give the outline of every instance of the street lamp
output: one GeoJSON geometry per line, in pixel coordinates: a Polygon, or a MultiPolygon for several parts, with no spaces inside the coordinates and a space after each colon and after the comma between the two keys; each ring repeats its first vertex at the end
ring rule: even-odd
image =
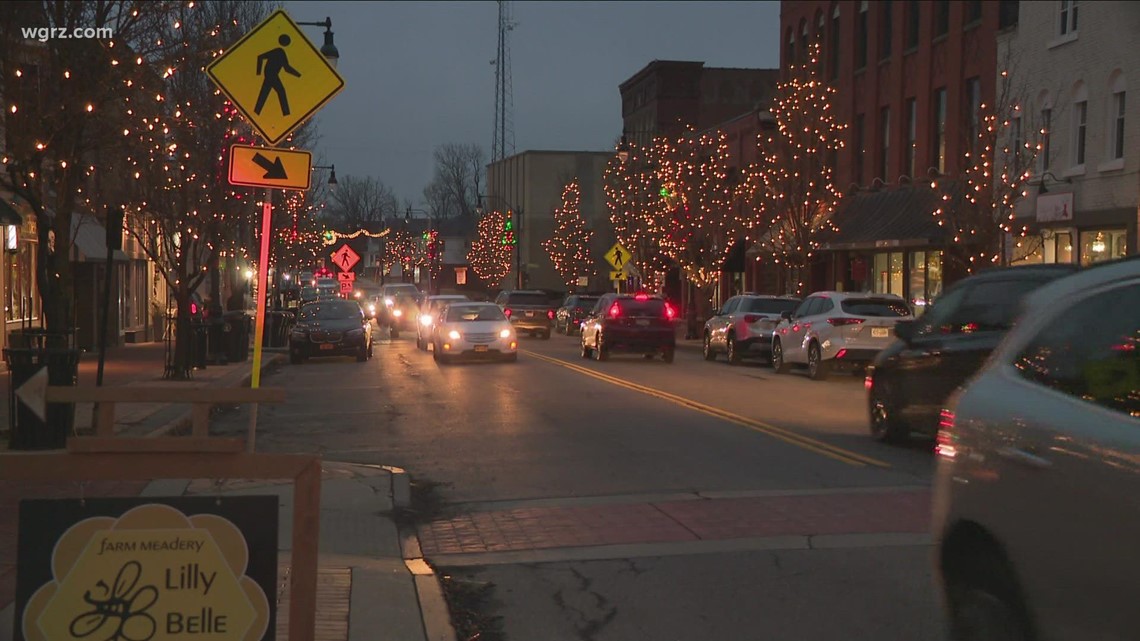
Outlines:
{"type": "Polygon", "coordinates": [[[326,169],[330,170],[330,175],[327,184],[333,187],[335,187],[338,183],[335,172],[335,165],[323,166],[317,166],[315,165],[311,167],[312,170],[321,169],[326,169]]]}
{"type": "Polygon", "coordinates": [[[513,221],[519,224],[514,224],[515,252],[516,287],[519,289],[524,289],[524,276],[521,267],[521,246],[518,241],[521,230],[521,223],[523,212],[522,208],[516,208],[508,201],[500,196],[494,195],[477,194],[476,216],[481,218],[484,213],[483,198],[491,198],[496,199],[507,206],[512,215],[512,219],[515,219],[515,213],[517,210],[517,220],[513,221]]]}
{"type": "Polygon", "coordinates": [[[1038,194],[1045,194],[1049,192],[1046,186],[1046,178],[1052,178],[1053,183],[1066,183],[1071,184],[1072,180],[1070,176],[1059,180],[1052,172],[1046,172],[1040,177],[1036,183],[1028,182],[1026,183],[1028,184],[1039,187],[1038,194]]]}
{"type": "Polygon", "coordinates": [[[630,153],[630,146],[628,142],[626,130],[623,130],[617,152],[617,156],[620,162],[624,164],[628,160],[630,153]]]}
{"type": "Polygon", "coordinates": [[[330,17],[326,17],[326,20],[322,22],[298,22],[297,25],[312,26],[321,26],[325,27],[324,38],[324,43],[320,50],[320,52],[334,69],[337,67],[339,59],[339,52],[334,43],[334,34],[331,30],[332,24],[330,17]]]}

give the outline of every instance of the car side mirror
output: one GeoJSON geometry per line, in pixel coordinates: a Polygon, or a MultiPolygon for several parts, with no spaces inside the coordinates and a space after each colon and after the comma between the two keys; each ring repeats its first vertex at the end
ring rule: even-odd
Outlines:
{"type": "Polygon", "coordinates": [[[793,317],[793,312],[791,311],[783,311],[780,315],[781,319],[786,320],[791,320],[793,317]]]}
{"type": "Polygon", "coordinates": [[[909,343],[914,338],[915,321],[910,320],[897,321],[894,327],[895,336],[904,341],[909,343]]]}

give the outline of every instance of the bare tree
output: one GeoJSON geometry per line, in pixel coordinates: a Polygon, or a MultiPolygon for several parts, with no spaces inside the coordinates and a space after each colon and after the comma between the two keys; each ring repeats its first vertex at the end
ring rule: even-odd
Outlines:
{"type": "Polygon", "coordinates": [[[378,179],[366,177],[347,176],[338,182],[336,189],[332,191],[329,212],[330,218],[348,231],[381,222],[398,214],[399,210],[398,200],[393,190],[378,179]]]}
{"type": "Polygon", "coordinates": [[[433,179],[424,190],[424,197],[436,218],[473,218],[478,204],[477,199],[482,190],[483,172],[487,161],[483,148],[475,144],[449,143],[436,148],[434,152],[435,165],[433,179]]]}

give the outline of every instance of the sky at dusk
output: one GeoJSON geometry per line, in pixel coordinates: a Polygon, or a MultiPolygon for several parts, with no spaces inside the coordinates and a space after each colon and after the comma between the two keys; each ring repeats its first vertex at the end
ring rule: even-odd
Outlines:
{"type": "MultiPolygon", "coordinates": [[[[432,179],[432,149],[446,143],[477,143],[490,155],[494,116],[494,61],[497,45],[498,10],[496,2],[301,2],[284,2],[284,8],[295,21],[321,21],[330,16],[346,87],[318,114],[320,141],[314,151],[321,164],[335,164],[339,175],[373,176],[393,188],[398,197],[423,207],[422,188],[432,179]]],[[[779,2],[510,2],[515,27],[509,35],[513,88],[513,115],[516,150],[609,150],[622,130],[619,85],[654,59],[703,61],[709,67],[775,68],[778,64],[779,2]]],[[[323,27],[302,27],[317,47],[323,43],[323,27]]]]}

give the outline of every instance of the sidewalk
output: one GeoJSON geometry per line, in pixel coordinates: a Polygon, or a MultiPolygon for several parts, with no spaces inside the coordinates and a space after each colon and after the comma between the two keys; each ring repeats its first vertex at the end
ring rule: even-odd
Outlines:
{"type": "MultiPolygon", "coordinates": [[[[435,575],[423,560],[415,533],[401,533],[392,515],[397,498],[406,502],[407,478],[403,471],[384,467],[326,462],[323,466],[318,584],[317,641],[453,641],[455,637],[444,598],[435,575]]],[[[32,484],[0,481],[0,603],[0,639],[8,639],[13,631],[18,503],[20,499],[87,496],[277,495],[279,499],[278,639],[286,639],[293,488],[291,483],[235,480],[219,483],[202,479],[141,482],[108,482],[32,484]]],[[[190,387],[232,387],[248,385],[252,366],[250,361],[195,370],[192,382],[162,381],[164,346],[160,343],[119,346],[108,351],[104,377],[105,385],[176,385],[190,387]]],[[[134,436],[155,436],[176,431],[189,424],[190,405],[142,404],[124,404],[117,412],[116,431],[134,436]]],[[[96,363],[93,355],[85,355],[80,365],[80,385],[94,385],[96,363]]],[[[270,371],[285,360],[284,353],[265,352],[262,371],[270,371]]],[[[77,427],[90,426],[92,408],[79,406],[76,418],[77,427]]],[[[8,394],[4,393],[3,414],[6,420],[8,394]]],[[[0,375],[7,392],[8,373],[0,375]]]]}

